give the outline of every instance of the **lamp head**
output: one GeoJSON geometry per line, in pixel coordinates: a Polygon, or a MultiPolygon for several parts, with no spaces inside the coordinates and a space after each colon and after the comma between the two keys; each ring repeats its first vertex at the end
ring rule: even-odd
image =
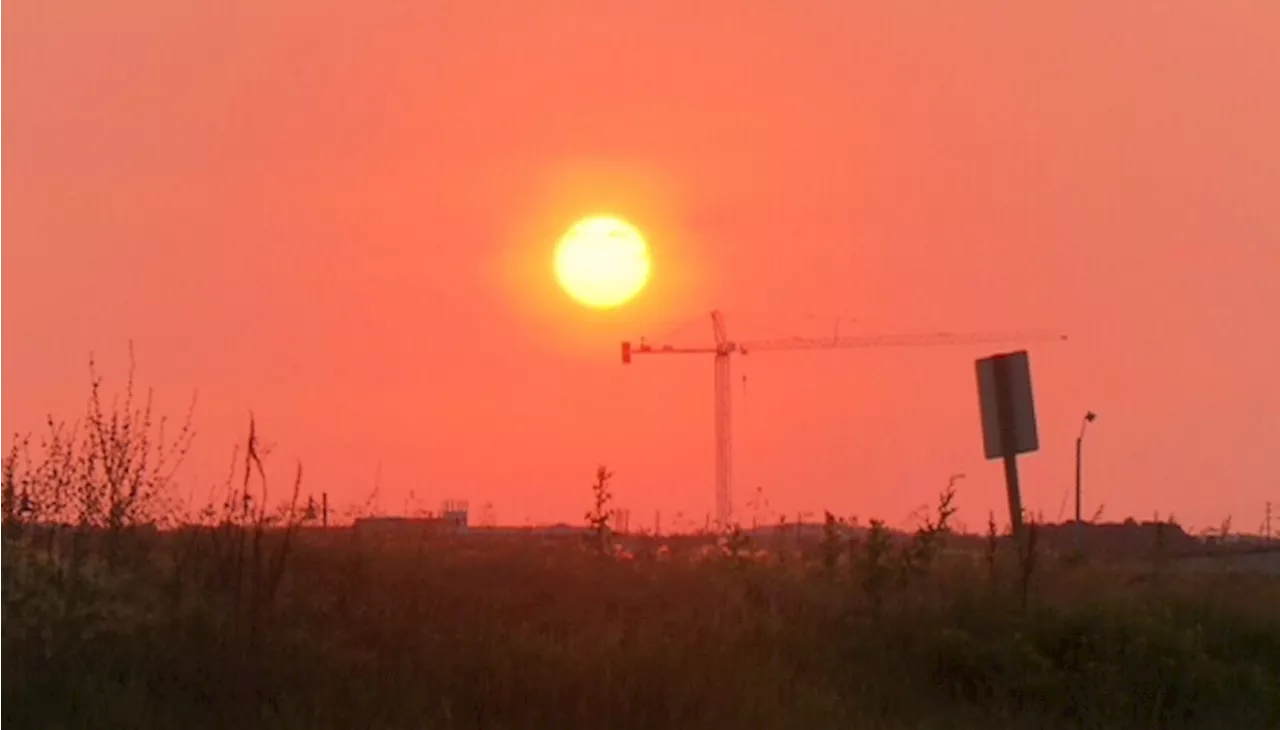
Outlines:
{"type": "Polygon", "coordinates": [[[1084,417],[1086,422],[1093,422],[1097,418],[1097,414],[1091,411],[1087,411],[1084,417]]]}

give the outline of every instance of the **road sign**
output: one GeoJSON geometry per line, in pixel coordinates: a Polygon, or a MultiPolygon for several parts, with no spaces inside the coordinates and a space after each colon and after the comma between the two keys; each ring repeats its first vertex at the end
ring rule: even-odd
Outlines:
{"type": "Polygon", "coordinates": [[[987,459],[1003,458],[1008,453],[1017,454],[1038,451],[1038,438],[1031,383],[1028,352],[1019,351],[990,357],[976,361],[985,454],[987,459]],[[1011,451],[1005,448],[1006,438],[1012,447],[1011,451]]]}
{"type": "Polygon", "coordinates": [[[1019,478],[1016,459],[1018,454],[1032,452],[1039,449],[1030,376],[1029,358],[1026,350],[992,356],[978,360],[976,366],[982,422],[985,455],[989,459],[999,458],[1003,460],[1008,496],[1011,525],[1016,538],[1022,535],[1022,511],[1019,478]]]}

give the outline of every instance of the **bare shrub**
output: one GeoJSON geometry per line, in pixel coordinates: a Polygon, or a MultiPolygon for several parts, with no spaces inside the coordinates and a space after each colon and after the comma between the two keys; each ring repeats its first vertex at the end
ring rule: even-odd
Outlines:
{"type": "Polygon", "coordinates": [[[612,550],[612,518],[613,512],[610,506],[613,496],[609,486],[613,473],[602,465],[597,468],[595,481],[591,485],[593,500],[593,508],[584,515],[591,533],[588,537],[591,545],[602,554],[610,554],[612,550]]]}

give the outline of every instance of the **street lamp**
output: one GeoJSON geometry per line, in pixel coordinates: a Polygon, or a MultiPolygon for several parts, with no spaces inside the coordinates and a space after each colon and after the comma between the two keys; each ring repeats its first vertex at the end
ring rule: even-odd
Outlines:
{"type": "Polygon", "coordinates": [[[1082,456],[1083,441],[1087,426],[1097,418],[1097,414],[1087,410],[1082,419],[1079,434],[1076,440],[1075,449],[1075,520],[1076,548],[1080,547],[1082,528],[1082,456]]]}

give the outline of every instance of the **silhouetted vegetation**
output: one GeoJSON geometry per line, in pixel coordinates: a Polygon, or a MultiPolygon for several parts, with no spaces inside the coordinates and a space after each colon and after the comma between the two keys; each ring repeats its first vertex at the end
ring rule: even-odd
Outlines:
{"type": "Polygon", "coordinates": [[[875,519],[866,530],[829,514],[818,540],[779,539],[765,546],[736,527],[706,547],[655,538],[627,541],[609,527],[610,471],[597,470],[586,535],[543,539],[473,535],[427,535],[408,541],[369,539],[351,530],[314,528],[298,505],[300,468],[280,498],[268,491],[268,471],[253,423],[221,502],[196,514],[181,514],[170,499],[172,456],[190,443],[189,427],[167,442],[128,397],[109,415],[99,405],[96,380],[87,428],[52,426],[45,441],[18,440],[3,464],[3,720],[16,727],[583,728],[1280,728],[1280,582],[1264,576],[1173,573],[1152,557],[1126,565],[1063,556],[1047,548],[1032,528],[1017,546],[989,520],[987,537],[953,535],[951,491],[914,535],[896,535],[875,519]]]}

